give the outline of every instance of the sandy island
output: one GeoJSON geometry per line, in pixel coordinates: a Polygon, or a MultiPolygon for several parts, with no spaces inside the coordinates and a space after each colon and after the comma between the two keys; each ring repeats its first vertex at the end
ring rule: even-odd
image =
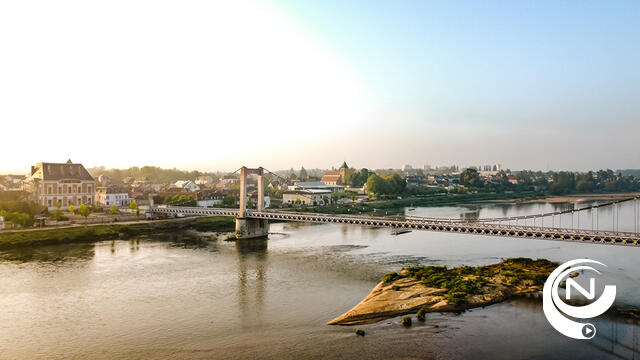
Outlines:
{"type": "Polygon", "coordinates": [[[464,266],[451,269],[441,266],[421,266],[405,268],[399,273],[388,273],[378,285],[356,306],[344,314],[328,322],[327,325],[350,325],[374,323],[389,318],[401,315],[415,313],[421,309],[425,312],[454,312],[487,305],[503,301],[515,295],[541,291],[547,277],[558,265],[543,259],[514,258],[504,260],[496,264],[477,267],[464,266]]]}

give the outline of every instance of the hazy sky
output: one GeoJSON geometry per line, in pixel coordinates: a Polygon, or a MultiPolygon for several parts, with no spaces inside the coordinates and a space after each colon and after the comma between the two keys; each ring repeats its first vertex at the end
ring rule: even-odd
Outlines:
{"type": "Polygon", "coordinates": [[[640,168],[640,1],[360,1],[114,1],[0,1],[0,172],[26,172],[31,164],[42,161],[62,162],[69,158],[86,166],[126,167],[148,165],[206,170],[234,170],[244,164],[272,169],[337,166],[345,159],[351,166],[371,168],[452,164],[467,165],[500,163],[509,168],[555,169],[640,168]]]}

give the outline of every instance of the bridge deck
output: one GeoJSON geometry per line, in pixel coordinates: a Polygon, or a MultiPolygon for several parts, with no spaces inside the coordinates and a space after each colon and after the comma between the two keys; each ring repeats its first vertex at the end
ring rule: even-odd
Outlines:
{"type": "MultiPolygon", "coordinates": [[[[413,217],[401,220],[388,218],[359,215],[334,215],[279,211],[260,211],[247,210],[244,217],[273,220],[320,223],[335,223],[400,229],[463,233],[495,236],[528,238],[615,245],[640,246],[640,233],[626,232],[602,231],[535,226],[500,224],[480,221],[458,220],[413,217]]],[[[153,207],[149,210],[153,213],[175,214],[179,213],[196,216],[238,216],[240,210],[236,209],[190,207],[153,207]]]]}

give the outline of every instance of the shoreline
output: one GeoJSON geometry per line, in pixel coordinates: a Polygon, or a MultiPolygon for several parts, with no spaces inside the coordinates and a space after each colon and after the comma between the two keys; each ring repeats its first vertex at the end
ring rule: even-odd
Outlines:
{"type": "Polygon", "coordinates": [[[517,198],[509,199],[493,200],[481,201],[481,203],[516,203],[520,204],[545,202],[550,203],[558,203],[573,202],[575,203],[593,201],[609,201],[622,200],[636,197],[640,197],[640,193],[604,193],[602,194],[582,194],[560,195],[549,195],[543,198],[537,199],[521,199],[517,198]]]}
{"type": "Polygon", "coordinates": [[[136,221],[127,223],[93,224],[55,228],[33,229],[0,233],[0,250],[7,250],[22,247],[77,243],[83,242],[88,243],[162,232],[166,230],[170,231],[191,229],[199,231],[210,231],[225,232],[235,230],[234,217],[190,217],[189,218],[143,221],[136,221]]]}
{"type": "Polygon", "coordinates": [[[469,309],[486,306],[502,302],[512,297],[541,291],[546,279],[557,265],[545,259],[512,258],[503,260],[496,264],[475,267],[465,266],[448,269],[442,266],[420,266],[404,268],[400,273],[388,273],[361,302],[345,313],[329,321],[326,325],[361,325],[374,323],[396,316],[417,313],[419,318],[429,312],[461,312],[469,309]]]}

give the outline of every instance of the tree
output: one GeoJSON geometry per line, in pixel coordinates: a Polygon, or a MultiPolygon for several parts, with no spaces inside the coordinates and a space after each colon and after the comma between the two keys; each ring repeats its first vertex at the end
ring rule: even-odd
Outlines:
{"type": "Polygon", "coordinates": [[[134,210],[136,211],[136,215],[139,215],[140,211],[138,205],[136,201],[132,201],[129,205],[129,209],[134,210]]]}
{"type": "Polygon", "coordinates": [[[246,204],[246,207],[249,208],[253,208],[254,206],[254,205],[253,201],[249,199],[246,204]]]}
{"type": "Polygon", "coordinates": [[[299,173],[299,176],[300,180],[306,180],[308,177],[308,175],[306,170],[303,165],[299,173]]]}
{"type": "Polygon", "coordinates": [[[482,187],[483,184],[478,172],[475,168],[467,168],[461,173],[460,178],[460,184],[469,187],[482,187]]]}
{"type": "Polygon", "coordinates": [[[115,205],[111,205],[110,208],[110,213],[111,215],[115,215],[117,213],[117,209],[115,205]]]}
{"type": "Polygon", "coordinates": [[[378,175],[374,173],[374,174],[370,175],[366,183],[367,188],[367,192],[376,196],[382,195],[387,193],[387,185],[383,178],[378,175]]]}
{"type": "Polygon", "coordinates": [[[69,210],[72,214],[73,212],[74,214],[75,208],[73,204],[70,204],[69,206],[69,210]]]}
{"type": "Polygon", "coordinates": [[[565,194],[571,192],[575,189],[575,174],[571,172],[567,172],[561,171],[561,172],[553,174],[553,183],[551,186],[550,190],[552,194],[565,194]]]}
{"type": "Polygon", "coordinates": [[[56,221],[60,221],[62,218],[62,212],[59,208],[55,210],[54,209],[53,215],[56,221]]]}
{"type": "Polygon", "coordinates": [[[89,214],[90,216],[91,211],[85,204],[81,204],[79,207],[78,212],[81,216],[85,217],[85,222],[87,221],[89,214]]]}
{"type": "Polygon", "coordinates": [[[392,195],[399,194],[403,193],[407,186],[406,180],[396,173],[388,174],[383,177],[383,178],[387,184],[387,194],[392,195]]]}
{"type": "Polygon", "coordinates": [[[296,206],[300,206],[301,205],[301,201],[300,198],[296,198],[295,203],[296,206]]]}
{"type": "Polygon", "coordinates": [[[371,173],[370,173],[368,169],[364,168],[359,171],[352,174],[350,180],[350,186],[355,188],[359,188],[363,186],[367,181],[371,173]]]}
{"type": "Polygon", "coordinates": [[[223,205],[228,206],[235,206],[236,204],[236,199],[233,195],[229,194],[228,194],[224,196],[223,201],[223,205]]]}

